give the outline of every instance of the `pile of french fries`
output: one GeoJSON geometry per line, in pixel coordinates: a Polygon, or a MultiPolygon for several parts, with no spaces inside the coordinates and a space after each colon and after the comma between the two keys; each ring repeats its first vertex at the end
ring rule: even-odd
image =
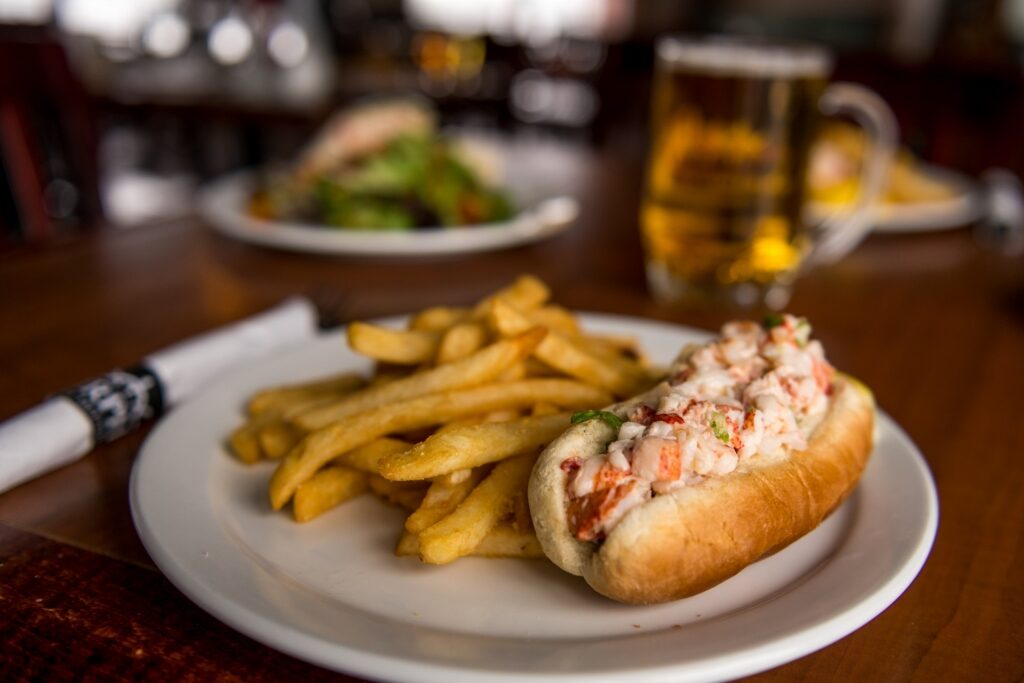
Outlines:
{"type": "Polygon", "coordinates": [[[572,412],[601,407],[650,387],[658,376],[632,339],[585,334],[571,312],[549,302],[549,287],[533,276],[524,276],[469,308],[431,307],[412,316],[403,331],[355,321],[347,329],[350,348],[376,361],[372,378],[348,373],[309,383],[268,388],[253,395],[247,405],[248,419],[229,437],[232,451],[242,462],[279,461],[268,488],[271,505],[276,511],[291,503],[294,520],[305,522],[367,491],[409,511],[395,549],[399,556],[419,556],[425,563],[444,564],[466,555],[494,557],[542,557],[527,507],[526,487],[537,453],[570,425],[572,412]]]}

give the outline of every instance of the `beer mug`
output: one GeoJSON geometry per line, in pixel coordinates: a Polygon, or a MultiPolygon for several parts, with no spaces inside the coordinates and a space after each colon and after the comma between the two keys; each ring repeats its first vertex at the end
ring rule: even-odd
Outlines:
{"type": "Polygon", "coordinates": [[[891,111],[877,95],[855,84],[827,84],[832,65],[830,54],[818,47],[758,44],[740,39],[667,37],[659,40],[652,104],[652,134],[640,218],[649,287],[657,299],[670,302],[707,302],[784,307],[798,271],[816,260],[832,260],[852,248],[870,228],[872,204],[882,190],[896,145],[896,125],[891,111]],[[814,227],[803,216],[808,157],[822,114],[848,116],[865,129],[868,142],[857,201],[814,227]]]}

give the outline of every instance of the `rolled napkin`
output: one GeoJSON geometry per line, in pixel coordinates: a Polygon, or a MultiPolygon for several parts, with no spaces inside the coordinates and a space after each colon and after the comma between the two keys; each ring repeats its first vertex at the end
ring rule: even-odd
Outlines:
{"type": "Polygon", "coordinates": [[[112,371],[83,383],[35,407],[0,424],[0,493],[23,482],[69,463],[90,451],[96,444],[111,441],[137,428],[144,422],[191,395],[211,378],[235,365],[314,336],[317,330],[315,308],[305,298],[293,298],[267,312],[169,347],[146,357],[136,367],[112,371]]]}

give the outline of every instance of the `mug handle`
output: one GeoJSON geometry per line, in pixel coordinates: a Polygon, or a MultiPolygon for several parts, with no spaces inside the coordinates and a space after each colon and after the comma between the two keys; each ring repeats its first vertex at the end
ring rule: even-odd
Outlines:
{"type": "Polygon", "coordinates": [[[818,106],[826,116],[848,115],[865,130],[869,144],[861,170],[860,190],[856,199],[848,210],[840,211],[826,217],[818,228],[818,237],[811,252],[804,261],[804,266],[828,264],[838,260],[850,252],[871,230],[875,202],[884,188],[897,144],[897,125],[894,114],[882,98],[869,89],[850,83],[835,83],[826,89],[818,106]]]}

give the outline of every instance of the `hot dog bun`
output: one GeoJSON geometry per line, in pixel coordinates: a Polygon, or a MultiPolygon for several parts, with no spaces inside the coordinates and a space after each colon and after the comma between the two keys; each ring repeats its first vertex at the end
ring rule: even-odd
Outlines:
{"type": "MultiPolygon", "coordinates": [[[[626,513],[601,544],[576,540],[570,531],[567,516],[567,475],[561,464],[571,457],[587,458],[599,455],[616,431],[599,419],[576,424],[544,450],[535,467],[529,485],[529,503],[537,534],[546,555],[563,570],[581,576],[598,592],[617,601],[635,604],[664,602],[693,595],[724,581],[758,559],[776,552],[812,530],[852,492],[871,453],[875,407],[871,392],[856,379],[838,374],[833,383],[828,408],[809,438],[806,450],[759,456],[742,461],[735,471],[649,499],[626,513]]],[[[645,395],[613,406],[609,410],[624,418],[645,395]]]]}

